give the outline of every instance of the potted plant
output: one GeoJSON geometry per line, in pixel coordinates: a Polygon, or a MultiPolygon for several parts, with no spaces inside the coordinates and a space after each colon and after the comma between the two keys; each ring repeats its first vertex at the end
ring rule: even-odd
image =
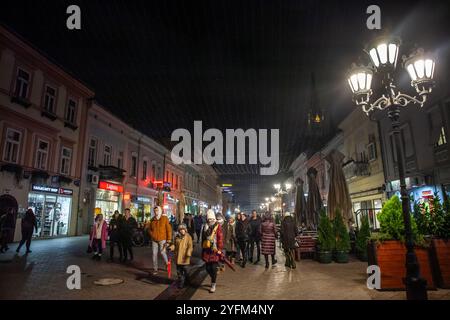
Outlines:
{"type": "Polygon", "coordinates": [[[422,226],[428,227],[429,234],[432,234],[431,245],[431,259],[433,274],[435,278],[437,285],[442,288],[450,288],[450,210],[450,200],[447,199],[442,207],[439,195],[435,195],[433,199],[431,208],[425,211],[423,219],[425,222],[422,226]]]}
{"type": "Polygon", "coordinates": [[[338,263],[348,263],[349,259],[349,252],[351,248],[350,243],[350,239],[348,231],[344,223],[340,210],[336,210],[335,218],[333,221],[333,226],[335,245],[334,244],[335,249],[334,254],[335,252],[335,261],[338,263]]]}
{"type": "Polygon", "coordinates": [[[318,226],[318,261],[321,263],[332,263],[332,255],[334,247],[333,227],[325,211],[326,210],[322,210],[318,226]]]}
{"type": "Polygon", "coordinates": [[[367,248],[370,236],[370,229],[369,220],[367,215],[365,215],[361,220],[361,226],[357,233],[355,242],[356,250],[357,257],[362,261],[367,262],[368,260],[368,250],[367,248]]]}
{"type": "MultiPolygon", "coordinates": [[[[406,258],[405,235],[405,228],[403,219],[402,204],[397,196],[394,196],[383,205],[382,211],[378,215],[378,219],[380,223],[380,232],[372,234],[371,238],[372,240],[369,247],[372,251],[369,255],[374,259],[373,263],[380,267],[381,277],[381,289],[400,290],[405,290],[404,279],[406,275],[406,258]]],[[[434,289],[435,287],[431,271],[429,254],[429,250],[423,236],[419,232],[416,222],[413,215],[411,215],[411,223],[413,238],[415,245],[415,251],[420,268],[421,276],[426,279],[428,289],[434,289]]]]}

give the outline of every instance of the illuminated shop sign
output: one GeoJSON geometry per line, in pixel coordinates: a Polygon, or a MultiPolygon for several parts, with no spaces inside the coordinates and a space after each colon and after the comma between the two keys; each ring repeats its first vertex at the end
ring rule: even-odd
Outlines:
{"type": "Polygon", "coordinates": [[[54,187],[43,185],[37,185],[33,184],[32,187],[32,191],[34,191],[50,193],[65,195],[73,195],[73,190],[71,189],[69,189],[54,187]]]}
{"type": "Polygon", "coordinates": [[[117,184],[109,183],[105,181],[100,181],[99,184],[98,188],[101,189],[106,190],[113,191],[121,193],[123,193],[123,186],[117,184]]]}
{"type": "Polygon", "coordinates": [[[150,203],[153,201],[150,198],[146,197],[139,196],[135,196],[134,198],[133,196],[133,202],[150,203]]]}

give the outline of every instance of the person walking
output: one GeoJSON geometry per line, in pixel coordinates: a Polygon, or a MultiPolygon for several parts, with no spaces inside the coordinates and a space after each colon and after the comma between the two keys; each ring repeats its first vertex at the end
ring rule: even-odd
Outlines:
{"type": "Polygon", "coordinates": [[[166,244],[170,244],[172,240],[172,228],[168,218],[164,215],[160,206],[156,206],[154,209],[154,216],[151,220],[149,230],[149,234],[152,242],[153,266],[154,270],[153,274],[156,275],[158,272],[158,249],[162,256],[167,268],[168,260],[165,248],[166,244]]]}
{"type": "Polygon", "coordinates": [[[296,265],[294,257],[294,250],[296,246],[296,242],[297,230],[294,219],[289,212],[286,212],[284,217],[281,223],[281,240],[286,259],[285,266],[292,269],[296,269],[296,265]]]}
{"type": "Polygon", "coordinates": [[[178,233],[173,244],[168,247],[170,251],[174,252],[174,256],[176,263],[177,272],[178,280],[178,288],[183,288],[187,279],[187,272],[186,267],[190,265],[190,257],[192,256],[193,246],[193,241],[191,236],[187,231],[187,226],[184,224],[180,224],[178,227],[178,233]]]}
{"type": "Polygon", "coordinates": [[[109,224],[109,235],[110,243],[109,241],[110,249],[110,261],[114,263],[114,250],[115,246],[117,246],[119,253],[119,261],[123,261],[123,250],[120,235],[121,228],[123,227],[123,218],[118,210],[116,210],[109,224]]]}
{"type": "Polygon", "coordinates": [[[133,245],[132,240],[133,234],[138,225],[136,219],[132,216],[129,208],[126,207],[124,217],[122,223],[122,238],[123,262],[127,262],[129,254],[129,261],[133,261],[134,257],[133,250],[133,245]]]}
{"type": "Polygon", "coordinates": [[[235,229],[236,228],[235,215],[231,214],[229,218],[224,224],[223,228],[224,244],[224,249],[226,253],[227,259],[233,264],[235,264],[236,254],[237,249],[236,244],[237,243],[235,229]]]}
{"type": "Polygon", "coordinates": [[[31,242],[34,228],[35,229],[37,233],[37,223],[36,218],[32,209],[31,208],[26,211],[26,212],[24,217],[21,222],[21,228],[22,238],[16,250],[18,254],[22,246],[26,243],[26,252],[27,254],[32,252],[30,249],[31,242]]]}
{"type": "Polygon", "coordinates": [[[207,212],[207,220],[202,229],[202,259],[205,263],[205,268],[211,279],[211,286],[209,292],[213,294],[216,290],[216,286],[218,267],[218,263],[222,254],[223,246],[223,232],[221,227],[217,222],[215,214],[213,210],[209,209],[207,212]]]}
{"type": "Polygon", "coordinates": [[[250,234],[249,243],[250,247],[249,254],[249,261],[253,263],[253,257],[254,251],[256,246],[257,255],[254,264],[258,264],[260,260],[261,250],[261,224],[262,222],[255,209],[254,211],[253,209],[251,218],[249,223],[250,225],[250,234]]]}
{"type": "Polygon", "coordinates": [[[15,225],[13,209],[9,209],[6,214],[3,215],[0,219],[1,244],[0,251],[2,253],[6,252],[9,248],[8,243],[10,240],[11,235],[15,227],[15,225]]]}
{"type": "Polygon", "coordinates": [[[94,250],[94,254],[92,258],[95,260],[101,260],[102,255],[103,251],[106,247],[107,233],[108,233],[107,224],[104,220],[101,213],[96,216],[94,225],[91,232],[90,241],[90,247],[94,250]]]}
{"type": "Polygon", "coordinates": [[[236,237],[239,247],[242,259],[241,268],[245,268],[247,260],[248,248],[249,237],[250,231],[250,226],[246,217],[245,213],[241,213],[241,219],[237,222],[236,227],[236,237]]]}
{"type": "Polygon", "coordinates": [[[277,262],[275,258],[276,248],[276,241],[277,233],[274,221],[270,212],[266,212],[264,216],[263,221],[261,224],[261,252],[264,256],[265,260],[265,269],[269,268],[269,254],[272,259],[272,267],[274,267],[277,262]]]}
{"type": "Polygon", "coordinates": [[[194,218],[195,234],[196,232],[197,239],[197,243],[201,242],[200,241],[202,228],[204,223],[202,215],[199,212],[194,218]]]}

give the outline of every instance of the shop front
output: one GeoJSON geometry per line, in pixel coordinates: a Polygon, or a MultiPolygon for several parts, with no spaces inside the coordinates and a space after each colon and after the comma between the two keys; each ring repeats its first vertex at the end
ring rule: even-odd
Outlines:
{"type": "Polygon", "coordinates": [[[177,209],[177,200],[169,193],[164,193],[164,206],[163,204],[164,213],[166,214],[170,221],[174,220],[176,219],[177,209]]]}
{"type": "Polygon", "coordinates": [[[199,211],[198,208],[198,200],[195,199],[190,197],[186,196],[185,211],[187,213],[189,213],[193,215],[197,215],[199,211]]]}
{"type": "Polygon", "coordinates": [[[31,190],[28,195],[28,207],[34,211],[37,222],[37,229],[33,235],[34,237],[43,238],[62,236],[67,236],[68,234],[71,215],[73,190],[58,187],[42,185],[32,184],[31,190]]]}
{"type": "Polygon", "coordinates": [[[95,207],[100,208],[102,213],[107,221],[109,221],[116,210],[121,211],[121,203],[123,192],[123,186],[118,184],[113,183],[104,181],[100,181],[96,192],[95,207]]]}
{"type": "MultiPolygon", "coordinates": [[[[430,208],[435,197],[437,194],[442,204],[444,197],[443,192],[441,186],[431,185],[423,185],[417,186],[411,184],[411,179],[406,177],[406,185],[408,194],[411,200],[410,202],[411,210],[412,212],[414,209],[414,204],[417,203],[425,207],[430,208]]],[[[392,190],[389,194],[389,197],[396,195],[401,199],[399,180],[391,182],[392,190]]]]}
{"type": "Polygon", "coordinates": [[[150,219],[154,202],[153,198],[142,196],[133,196],[132,198],[131,196],[130,207],[130,211],[132,215],[136,218],[137,222],[143,222],[149,219],[150,219]]]}

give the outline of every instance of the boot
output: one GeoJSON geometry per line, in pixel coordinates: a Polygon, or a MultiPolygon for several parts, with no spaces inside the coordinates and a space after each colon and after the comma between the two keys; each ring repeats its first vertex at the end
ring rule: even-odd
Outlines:
{"type": "Polygon", "coordinates": [[[272,265],[273,265],[277,264],[277,260],[276,260],[274,255],[272,255],[272,265]]]}

